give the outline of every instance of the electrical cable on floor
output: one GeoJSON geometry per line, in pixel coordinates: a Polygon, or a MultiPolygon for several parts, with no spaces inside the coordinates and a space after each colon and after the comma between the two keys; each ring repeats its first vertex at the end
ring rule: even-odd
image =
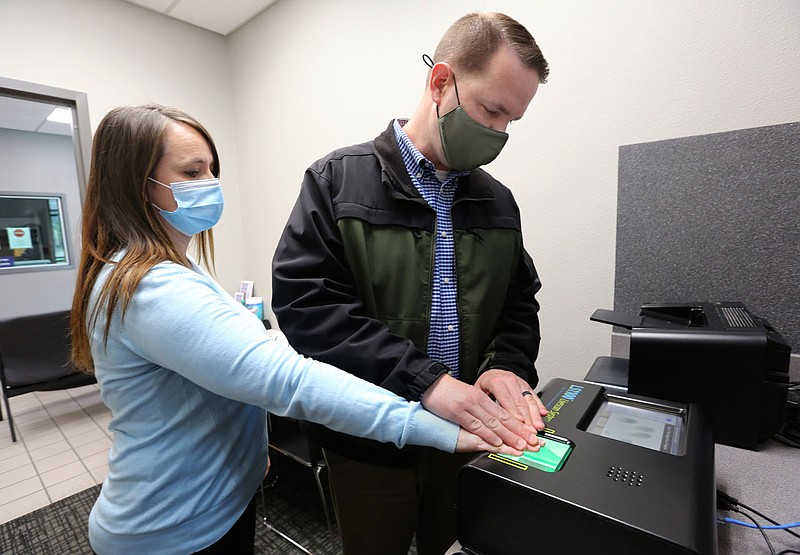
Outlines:
{"type": "MultiPolygon", "coordinates": [[[[757,510],[742,503],[737,500],[735,500],[738,505],[743,508],[766,520],[772,524],[778,526],[779,524],[778,522],[763,514],[758,511],[757,510]]],[[[800,535],[789,528],[785,528],[785,531],[796,538],[800,539],[800,535]]]]}
{"type": "MultiPolygon", "coordinates": [[[[757,528],[765,530],[784,530],[788,531],[789,528],[800,527],[800,522],[795,522],[787,524],[765,525],[754,524],[728,517],[724,517],[722,521],[751,528],[757,528]]],[[[740,512],[738,509],[729,509],[734,512],[740,512]]]]}
{"type": "Polygon", "coordinates": [[[756,528],[760,531],[764,538],[772,555],[779,555],[800,554],[800,551],[789,549],[776,553],[766,533],[766,530],[783,530],[795,537],[800,538],[799,534],[791,530],[791,528],[800,527],[800,522],[796,522],[785,524],[780,524],[771,518],[748,506],[740,502],[735,498],[718,489],[716,493],[717,507],[719,511],[731,511],[742,515],[749,519],[752,523],[731,518],[720,515],[718,519],[721,522],[735,524],[751,528],[756,528]],[[769,526],[763,526],[751,515],[740,509],[742,508],[746,509],[773,524],[769,526]]]}
{"type": "Polygon", "coordinates": [[[777,554],[765,531],[761,525],[755,520],[755,518],[740,509],[732,508],[734,509],[729,509],[733,512],[735,512],[744,516],[751,520],[759,530],[763,536],[765,541],[767,544],[771,555],[777,555],[777,554]]]}

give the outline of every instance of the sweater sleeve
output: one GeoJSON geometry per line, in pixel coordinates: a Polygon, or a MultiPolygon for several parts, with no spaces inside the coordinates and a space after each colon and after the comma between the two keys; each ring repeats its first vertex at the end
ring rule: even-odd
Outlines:
{"type": "Polygon", "coordinates": [[[245,310],[239,307],[209,278],[176,264],[163,263],[155,266],[141,282],[121,322],[122,339],[132,351],[156,365],[172,370],[213,393],[263,408],[273,413],[315,422],[337,431],[402,446],[406,444],[426,445],[450,452],[455,450],[459,427],[426,411],[418,402],[408,402],[388,391],[329,365],[301,356],[286,343],[265,332],[261,323],[245,310]]]}

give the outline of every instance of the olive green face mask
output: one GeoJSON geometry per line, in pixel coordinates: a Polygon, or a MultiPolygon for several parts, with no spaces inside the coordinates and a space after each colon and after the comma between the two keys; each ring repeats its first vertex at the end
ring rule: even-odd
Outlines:
{"type": "Polygon", "coordinates": [[[455,89],[458,105],[452,110],[439,117],[439,108],[437,104],[438,125],[445,159],[450,169],[458,171],[468,171],[489,163],[499,155],[508,138],[508,134],[483,126],[471,118],[466,112],[461,105],[456,82],[453,75],[455,89]]]}

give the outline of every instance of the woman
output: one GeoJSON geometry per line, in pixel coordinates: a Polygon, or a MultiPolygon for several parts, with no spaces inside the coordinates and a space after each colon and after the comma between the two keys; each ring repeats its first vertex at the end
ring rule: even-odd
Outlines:
{"type": "Polygon", "coordinates": [[[426,445],[449,451],[498,450],[471,434],[394,395],[335,368],[300,356],[275,332],[268,334],[258,319],[236,302],[186,252],[194,236],[200,261],[213,266],[213,238],[210,229],[219,219],[223,204],[219,181],[219,159],[212,139],[200,123],[178,110],[157,106],[115,108],[102,120],[95,134],[90,175],[83,214],[81,263],[72,312],[73,360],[77,366],[96,375],[105,404],[111,409],[114,441],[110,451],[108,474],[89,519],[89,541],[97,554],[134,553],[252,552],[255,518],[251,500],[268,467],[265,411],[320,423],[334,429],[387,442],[426,445]]]}

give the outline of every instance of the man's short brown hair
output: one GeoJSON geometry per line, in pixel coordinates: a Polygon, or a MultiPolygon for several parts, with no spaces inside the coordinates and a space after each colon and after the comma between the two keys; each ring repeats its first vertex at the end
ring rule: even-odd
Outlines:
{"type": "Polygon", "coordinates": [[[517,54],[524,66],[536,70],[541,83],[545,83],[549,74],[549,66],[535,40],[528,30],[514,19],[502,13],[491,13],[475,12],[463,16],[450,26],[440,41],[434,53],[433,62],[447,62],[459,73],[477,73],[483,70],[500,46],[507,45],[517,54]]]}

